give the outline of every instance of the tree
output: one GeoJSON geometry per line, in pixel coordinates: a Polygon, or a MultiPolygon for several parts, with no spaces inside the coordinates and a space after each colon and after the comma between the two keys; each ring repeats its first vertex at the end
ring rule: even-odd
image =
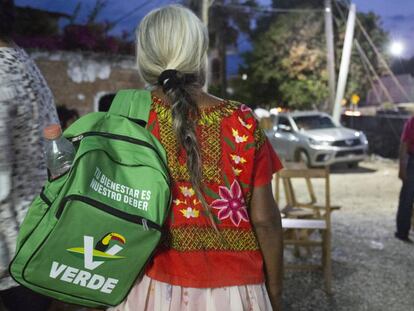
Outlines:
{"type": "MultiPolygon", "coordinates": [[[[289,0],[281,1],[274,1],[278,7],[299,9],[320,9],[320,11],[296,12],[279,14],[263,20],[257,29],[253,41],[253,50],[244,56],[245,65],[241,67],[241,72],[246,72],[249,76],[247,87],[252,93],[250,103],[255,101],[268,106],[282,105],[297,109],[307,109],[315,107],[325,107],[328,96],[328,81],[326,59],[326,46],[325,39],[322,1],[289,0]]],[[[346,96],[357,93],[363,98],[369,83],[359,56],[355,49],[352,58],[346,96]]],[[[377,46],[382,46],[387,39],[387,35],[381,27],[379,17],[372,13],[361,13],[357,15],[377,46]]],[[[344,22],[337,17],[335,35],[337,69],[339,69],[340,59],[345,30],[344,22]]],[[[368,48],[367,43],[361,39],[361,44],[376,68],[380,67],[372,50],[368,48]]],[[[335,11],[333,16],[339,16],[339,12],[335,11]]],[[[356,37],[361,38],[360,34],[357,30],[356,37]]]]}
{"type": "Polygon", "coordinates": [[[128,38],[126,33],[119,37],[112,36],[107,33],[115,24],[107,21],[98,23],[97,19],[107,4],[107,0],[95,0],[95,4],[88,13],[87,21],[82,24],[76,22],[81,9],[81,2],[78,2],[71,16],[64,14],[51,12],[28,8],[19,8],[20,16],[24,16],[28,27],[21,27],[15,39],[18,44],[26,48],[37,48],[49,50],[76,50],[123,54],[134,54],[134,45],[128,38]],[[63,28],[63,33],[60,33],[58,25],[58,19],[62,17],[67,18],[70,23],[63,28]]]}
{"type": "MultiPolygon", "coordinates": [[[[223,97],[227,97],[227,69],[226,71],[227,64],[226,60],[228,47],[232,46],[236,47],[240,33],[250,34],[251,28],[252,13],[249,8],[257,6],[256,0],[216,0],[209,10],[209,20],[212,21],[208,23],[210,43],[210,50],[217,50],[218,60],[217,66],[211,64],[213,71],[213,84],[210,91],[223,97]],[[239,8],[235,9],[233,5],[241,6],[245,6],[246,11],[239,8]]],[[[183,2],[196,13],[200,15],[202,1],[194,0],[187,0],[183,2]]]]}

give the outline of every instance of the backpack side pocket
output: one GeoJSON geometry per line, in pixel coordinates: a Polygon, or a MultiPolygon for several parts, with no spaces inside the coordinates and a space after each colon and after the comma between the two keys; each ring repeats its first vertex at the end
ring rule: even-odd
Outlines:
{"type": "Polygon", "coordinates": [[[42,189],[39,195],[35,197],[29,208],[27,213],[21,226],[19,232],[16,245],[16,254],[27,239],[36,228],[46,214],[47,212],[58,195],[67,178],[68,172],[57,179],[53,181],[48,181],[42,189]]]}

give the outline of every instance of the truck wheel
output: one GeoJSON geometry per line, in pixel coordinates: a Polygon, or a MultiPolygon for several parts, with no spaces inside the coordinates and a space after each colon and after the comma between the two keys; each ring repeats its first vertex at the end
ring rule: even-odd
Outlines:
{"type": "Polygon", "coordinates": [[[358,168],[359,164],[359,162],[349,162],[348,164],[347,162],[347,167],[350,169],[354,169],[358,168]]]}

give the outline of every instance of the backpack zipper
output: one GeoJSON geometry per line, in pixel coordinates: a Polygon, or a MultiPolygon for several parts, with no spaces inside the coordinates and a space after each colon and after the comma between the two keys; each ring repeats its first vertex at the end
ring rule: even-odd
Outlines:
{"type": "MultiPolygon", "coordinates": [[[[159,153],[157,149],[155,148],[150,144],[142,140],[133,138],[127,136],[102,132],[98,132],[93,131],[89,132],[86,132],[77,136],[70,138],[70,137],[66,139],[69,139],[73,143],[81,141],[84,138],[90,136],[99,136],[111,139],[119,140],[138,145],[143,146],[149,148],[155,152],[163,165],[166,172],[169,172],[168,168],[164,162],[162,157],[159,153]]],[[[167,179],[168,180],[168,184],[170,184],[169,179],[169,175],[167,179]]]]}
{"type": "Polygon", "coordinates": [[[80,134],[82,135],[79,135],[70,139],[72,143],[78,142],[79,141],[83,139],[84,135],[80,134]]]}
{"type": "Polygon", "coordinates": [[[69,195],[63,199],[55,215],[58,220],[60,218],[66,205],[70,201],[80,201],[85,203],[114,216],[137,224],[141,224],[145,230],[149,230],[149,228],[155,229],[161,232],[161,226],[152,221],[145,218],[141,216],[130,214],[120,210],[114,208],[103,203],[87,197],[79,195],[69,195]]]}
{"type": "Polygon", "coordinates": [[[113,139],[124,141],[134,144],[144,146],[149,148],[156,152],[158,155],[158,151],[150,144],[142,140],[133,138],[127,136],[109,133],[103,132],[98,132],[93,131],[89,132],[86,132],[82,134],[75,137],[69,139],[73,142],[77,142],[81,140],[86,137],[93,136],[100,136],[108,138],[113,139]]]}
{"type": "Polygon", "coordinates": [[[149,230],[147,222],[147,219],[143,218],[142,220],[142,224],[145,230],[148,231],[149,230]]]}

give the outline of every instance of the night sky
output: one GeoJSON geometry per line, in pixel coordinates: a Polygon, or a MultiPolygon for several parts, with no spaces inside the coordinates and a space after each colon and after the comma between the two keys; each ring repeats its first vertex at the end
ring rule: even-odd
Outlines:
{"type": "MultiPolygon", "coordinates": [[[[414,0],[352,0],[356,4],[358,10],[365,12],[372,11],[381,16],[382,21],[385,28],[390,34],[391,39],[402,41],[405,46],[404,57],[409,57],[414,56],[414,0]]],[[[141,18],[152,9],[159,6],[179,2],[168,0],[154,0],[150,1],[140,0],[109,0],[107,5],[99,19],[112,21],[122,17],[141,5],[142,6],[131,15],[123,20],[113,32],[120,33],[123,29],[132,32],[135,27],[141,18]]],[[[85,19],[87,11],[94,6],[95,0],[15,0],[16,5],[23,6],[28,6],[71,14],[78,2],[82,2],[82,11],[79,19],[85,19]]],[[[268,0],[261,0],[263,5],[267,5],[272,1],[268,0]]],[[[247,47],[242,45],[241,50],[247,47]]]]}

